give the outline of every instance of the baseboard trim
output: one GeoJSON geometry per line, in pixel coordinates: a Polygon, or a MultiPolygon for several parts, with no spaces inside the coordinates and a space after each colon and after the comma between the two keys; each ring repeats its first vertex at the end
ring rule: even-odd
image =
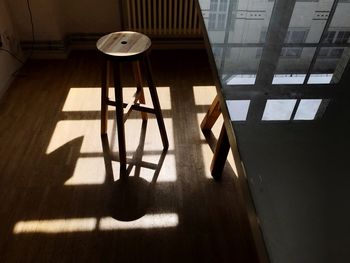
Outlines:
{"type": "Polygon", "coordinates": [[[37,41],[33,42],[29,41],[21,42],[21,46],[23,51],[26,55],[28,57],[32,59],[63,59],[67,58],[69,53],[68,50],[68,44],[66,40],[62,41],[37,41]]]}
{"type": "MultiPolygon", "coordinates": [[[[24,52],[33,59],[66,59],[71,51],[76,50],[95,50],[97,40],[107,33],[102,33],[86,34],[80,33],[82,34],[72,34],[67,36],[64,40],[54,41],[39,41],[31,42],[29,41],[21,42],[21,45],[24,52]]],[[[165,37],[151,37],[152,41],[152,45],[154,50],[161,49],[159,50],[187,49],[205,49],[204,40],[203,38],[197,37],[192,38],[188,37],[179,38],[165,37]]]]}

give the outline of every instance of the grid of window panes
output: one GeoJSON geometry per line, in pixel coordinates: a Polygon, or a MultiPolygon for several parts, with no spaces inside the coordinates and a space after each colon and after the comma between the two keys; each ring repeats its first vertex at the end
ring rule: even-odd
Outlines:
{"type": "Polygon", "coordinates": [[[210,3],[210,9],[208,25],[208,29],[211,30],[225,30],[226,25],[227,21],[228,0],[211,0],[210,3]]]}

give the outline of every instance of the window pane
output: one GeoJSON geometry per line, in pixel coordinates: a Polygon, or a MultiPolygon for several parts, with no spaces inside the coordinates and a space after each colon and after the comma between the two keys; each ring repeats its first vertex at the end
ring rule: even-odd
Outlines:
{"type": "Polygon", "coordinates": [[[219,10],[220,11],[222,12],[227,10],[227,1],[229,0],[221,0],[219,10]]]}
{"type": "Polygon", "coordinates": [[[296,99],[287,99],[285,100],[267,100],[267,101],[263,115],[262,120],[269,121],[273,121],[290,120],[292,113],[296,103],[296,99]]]}
{"type": "Polygon", "coordinates": [[[274,76],[272,84],[303,84],[305,78],[315,52],[316,48],[312,47],[312,48],[307,47],[301,48],[293,48],[287,47],[289,48],[283,48],[281,52],[280,57],[274,76]]]}
{"type": "Polygon", "coordinates": [[[210,10],[213,11],[217,11],[218,1],[219,0],[211,0],[210,3],[210,10]]]}
{"type": "Polygon", "coordinates": [[[211,29],[215,29],[216,21],[216,14],[214,14],[210,13],[209,15],[209,19],[208,28],[211,29]]]}
{"type": "Polygon", "coordinates": [[[311,71],[310,77],[307,84],[321,84],[338,83],[342,77],[344,71],[349,61],[350,55],[350,48],[337,48],[331,47],[333,48],[321,48],[314,65],[311,71]]]}
{"type": "Polygon", "coordinates": [[[319,43],[325,25],[334,0],[325,0],[323,1],[296,1],[291,19],[289,25],[288,31],[290,31],[288,38],[285,42],[288,43],[319,43]]]}
{"type": "Polygon", "coordinates": [[[335,34],[337,32],[333,31],[328,31],[325,36],[324,41],[324,43],[333,43],[333,38],[334,40],[335,34]]]}
{"type": "Polygon", "coordinates": [[[286,57],[300,57],[302,50],[302,48],[287,48],[286,51],[286,57]]]}
{"type": "Polygon", "coordinates": [[[322,101],[321,99],[302,99],[300,102],[300,103],[295,115],[294,120],[314,120],[318,110],[322,101]]]}
{"type": "Polygon", "coordinates": [[[335,49],[332,49],[329,55],[330,57],[335,58],[340,58],[344,50],[344,48],[339,48],[335,49]]]}
{"type": "Polygon", "coordinates": [[[304,31],[293,31],[291,34],[291,39],[290,37],[289,43],[303,43],[305,39],[306,33],[308,32],[304,31]]]}
{"type": "Polygon", "coordinates": [[[223,29],[221,30],[225,29],[226,19],[226,14],[219,14],[218,17],[218,22],[216,30],[217,29],[223,29]]]}
{"type": "Polygon", "coordinates": [[[250,103],[250,100],[227,100],[226,102],[229,112],[231,121],[245,121],[247,117],[248,112],[250,103]]]}

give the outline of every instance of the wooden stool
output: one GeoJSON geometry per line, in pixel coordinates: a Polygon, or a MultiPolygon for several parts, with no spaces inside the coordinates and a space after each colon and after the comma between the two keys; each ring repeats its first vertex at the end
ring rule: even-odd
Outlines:
{"type": "Polygon", "coordinates": [[[119,150],[119,156],[121,167],[121,172],[126,170],[126,155],[125,136],[124,123],[132,110],[140,111],[143,119],[147,120],[147,113],[155,114],[159,128],[164,149],[168,149],[168,141],[167,136],[156,89],[153,79],[148,55],[151,45],[151,40],[146,36],[141,33],[126,31],[112,33],[104,36],[99,39],[97,43],[97,48],[104,56],[105,60],[103,64],[102,73],[101,111],[101,134],[106,134],[107,128],[107,115],[108,105],[116,107],[116,115],[119,150]],[[121,64],[127,62],[132,63],[134,76],[136,82],[137,90],[130,102],[125,104],[123,101],[123,93],[120,79],[121,75],[120,70],[121,64]],[[142,80],[141,69],[141,65],[144,70],[144,74],[148,84],[153,105],[153,108],[147,107],[145,103],[142,80]],[[111,101],[108,97],[109,77],[113,77],[114,81],[115,101],[111,101]],[[124,108],[127,110],[124,115],[124,108]]]}
{"type": "MultiPolygon", "coordinates": [[[[228,137],[226,129],[223,123],[214,153],[210,167],[211,173],[214,179],[219,180],[221,177],[227,157],[229,152],[230,146],[228,137]]],[[[217,94],[201,123],[201,128],[204,133],[210,131],[213,126],[221,113],[220,102],[217,94]]]]}

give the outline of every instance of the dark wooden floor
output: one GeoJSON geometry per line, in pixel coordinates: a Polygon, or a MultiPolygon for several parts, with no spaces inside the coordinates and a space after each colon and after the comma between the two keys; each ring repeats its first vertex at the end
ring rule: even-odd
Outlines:
{"type": "MultiPolygon", "coordinates": [[[[169,149],[164,157],[158,129],[153,116],[143,125],[139,114],[133,114],[126,124],[128,157],[132,160],[129,183],[118,182],[118,162],[114,161],[118,149],[115,137],[115,125],[111,109],[108,137],[101,140],[99,133],[100,59],[95,52],[73,52],[68,60],[58,61],[31,61],[26,64],[0,103],[0,262],[256,262],[256,257],[235,189],[235,174],[230,166],[226,165],[222,180],[218,183],[211,179],[208,171],[212,153],[199,128],[199,124],[215,94],[210,70],[205,51],[153,51],[152,62],[170,143],[169,149]]],[[[131,81],[126,78],[125,86],[133,87],[131,81]]],[[[218,136],[216,128],[212,139],[218,136]]]]}

